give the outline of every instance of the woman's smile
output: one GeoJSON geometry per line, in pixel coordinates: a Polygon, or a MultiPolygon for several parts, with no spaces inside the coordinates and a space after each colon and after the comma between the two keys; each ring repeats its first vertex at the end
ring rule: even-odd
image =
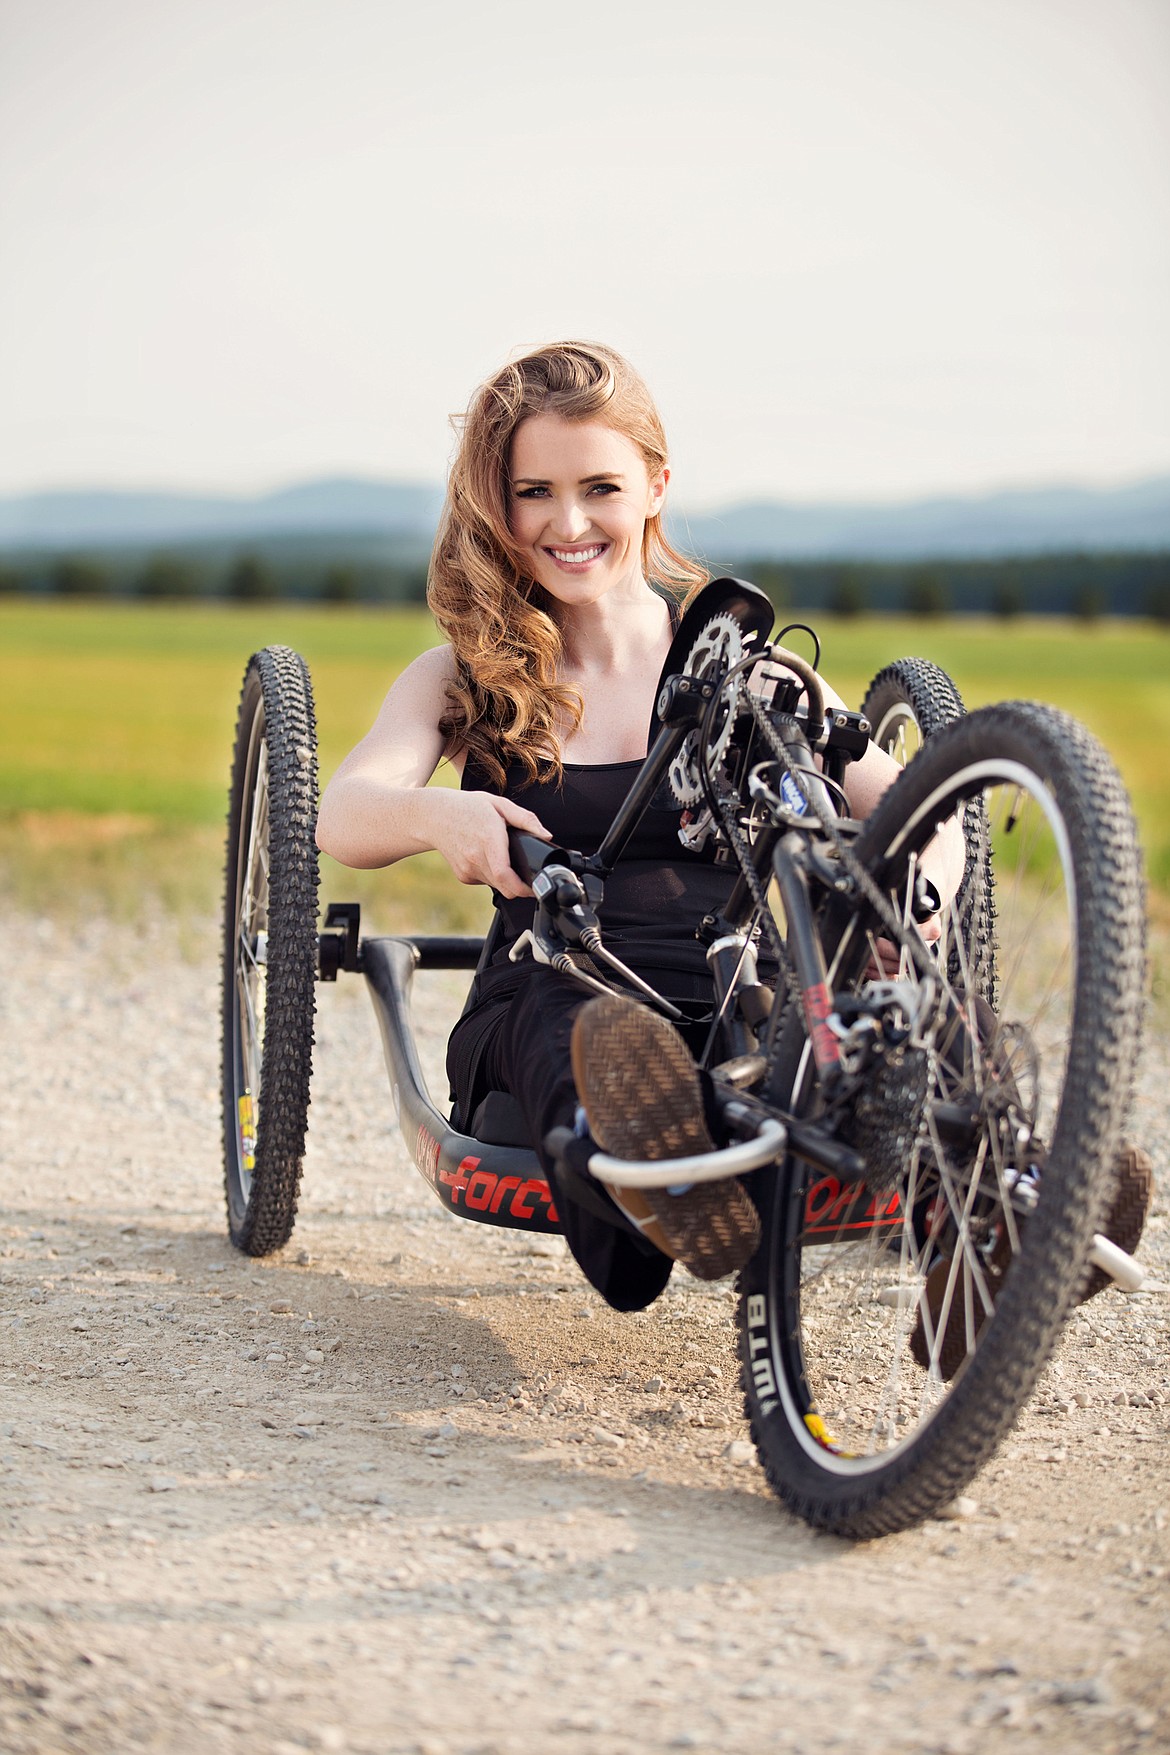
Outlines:
{"type": "Polygon", "coordinates": [[[610,545],[606,543],[594,543],[580,548],[556,547],[545,547],[544,552],[550,556],[558,566],[572,572],[580,572],[603,556],[610,545]]]}

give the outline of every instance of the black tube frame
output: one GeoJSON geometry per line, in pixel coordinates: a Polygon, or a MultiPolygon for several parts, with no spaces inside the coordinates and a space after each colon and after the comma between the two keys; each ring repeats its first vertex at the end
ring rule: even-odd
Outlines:
{"type": "Polygon", "coordinates": [[[535,1152],[530,1149],[485,1143],[458,1131],[432,1102],[418,1057],[410,1013],[411,988],[417,968],[475,969],[484,942],[479,938],[369,937],[361,940],[361,963],[378,1021],[399,1126],[414,1163],[442,1204],[455,1215],[498,1226],[550,1233],[561,1231],[551,1189],[535,1152]]]}
{"type": "MultiPolygon", "coordinates": [[[[409,1004],[416,969],[477,969],[486,941],[476,937],[404,935],[361,938],[356,964],[366,979],[379,1026],[399,1126],[416,1166],[443,1206],[458,1216],[501,1227],[556,1233],[561,1229],[553,1194],[536,1152],[529,1148],[481,1141],[456,1129],[431,1098],[417,1055],[409,1004]]],[[[603,876],[611,870],[639,820],[652,801],[692,723],[663,724],[596,854],[580,861],[584,870],[603,876]]],[[[790,936],[797,921],[797,963],[803,974],[824,971],[809,910],[808,887],[794,855],[805,834],[817,831],[814,818],[807,827],[790,834],[787,859],[776,844],[784,831],[764,829],[753,852],[758,871],[771,865],[787,894],[790,936]]],[[[751,912],[750,889],[741,876],[734,890],[727,924],[737,928],[751,912]]],[[[813,767],[799,727],[792,741],[813,767]]],[[[806,1145],[804,1154],[817,1159],[822,1155],[806,1145]]]]}

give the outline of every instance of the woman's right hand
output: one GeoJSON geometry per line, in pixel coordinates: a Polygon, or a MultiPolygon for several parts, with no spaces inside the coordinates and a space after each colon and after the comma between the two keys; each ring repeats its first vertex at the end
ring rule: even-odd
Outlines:
{"type": "Polygon", "coordinates": [[[457,791],[431,787],[426,794],[428,809],[433,812],[432,843],[462,884],[488,884],[508,900],[532,894],[511,866],[508,842],[508,828],[518,828],[546,841],[552,840],[549,832],[534,813],[508,799],[480,791],[457,791]]]}

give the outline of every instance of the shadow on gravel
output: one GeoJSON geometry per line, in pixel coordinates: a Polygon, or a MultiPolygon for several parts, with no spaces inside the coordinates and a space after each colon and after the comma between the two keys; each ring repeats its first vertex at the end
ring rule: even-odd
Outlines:
{"type": "MultiPolygon", "coordinates": [[[[265,1575],[273,1555],[307,1543],[350,1569],[341,1580],[312,1580],[278,1604],[283,1615],[410,1615],[452,1597],[490,1616],[512,1606],[616,1601],[645,1590],[774,1577],[828,1559],[847,1545],[812,1535],[765,1492],[759,1475],[724,1459],[724,1431],[686,1432],[688,1483],[680,1480],[666,1413],[644,1444],[634,1424],[647,1425],[646,1397],[633,1397],[613,1421],[623,1388],[593,1354],[561,1358],[563,1368],[610,1405],[566,1413],[509,1404],[508,1391],[531,1377],[499,1335],[492,1318],[516,1288],[505,1279],[475,1286],[485,1310],[451,1306],[467,1282],[385,1285],[322,1273],[277,1257],[260,1264],[207,1233],[73,1221],[30,1228],[9,1218],[3,1315],[43,1334],[19,1379],[5,1354],[16,1442],[40,1446],[39,1463],[71,1471],[64,1479],[90,1519],[134,1523],[151,1538],[214,1558],[213,1574],[251,1552],[265,1575]]],[[[193,1603],[167,1602],[171,1617],[230,1621],[274,1612],[263,1575],[193,1603]]],[[[508,1325],[540,1328],[543,1307],[534,1295],[508,1325]]],[[[655,1336],[647,1324],[638,1339],[651,1355],[655,1336]]]]}

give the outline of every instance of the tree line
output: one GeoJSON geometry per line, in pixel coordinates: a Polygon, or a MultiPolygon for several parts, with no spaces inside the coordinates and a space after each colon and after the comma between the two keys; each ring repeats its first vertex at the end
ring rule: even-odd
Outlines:
{"type": "Polygon", "coordinates": [[[412,561],[383,561],[342,557],[321,562],[267,554],[263,550],[249,549],[220,558],[163,549],[146,555],[118,553],[73,553],[0,559],[0,592],[78,599],[135,599],[146,601],[217,599],[247,603],[295,599],[336,603],[419,603],[425,599],[426,566],[412,561]]]}
{"type": "Polygon", "coordinates": [[[1070,616],[1090,621],[1104,615],[1151,618],[1170,624],[1170,551],[1049,554],[993,559],[949,559],[909,562],[787,562],[764,558],[729,569],[762,585],[779,609],[800,608],[848,617],[871,613],[900,613],[915,617],[939,617],[954,613],[993,615],[1007,620],[1023,614],[1070,616]]]}
{"type": "MultiPolygon", "coordinates": [[[[1145,616],[1170,626],[1170,552],[1053,554],[999,559],[898,562],[783,561],[765,557],[713,568],[753,580],[766,590],[779,610],[796,608],[848,617],[871,613],[900,613],[918,617],[939,617],[954,613],[988,614],[1007,619],[1023,614],[1071,616],[1090,621],[1102,615],[1145,616]]],[[[419,604],[425,600],[426,567],[420,560],[298,554],[292,549],[275,553],[255,548],[215,555],[170,550],[0,557],[0,592],[74,599],[126,598],[147,601],[218,599],[247,603],[292,599],[337,604],[419,604]]]]}

